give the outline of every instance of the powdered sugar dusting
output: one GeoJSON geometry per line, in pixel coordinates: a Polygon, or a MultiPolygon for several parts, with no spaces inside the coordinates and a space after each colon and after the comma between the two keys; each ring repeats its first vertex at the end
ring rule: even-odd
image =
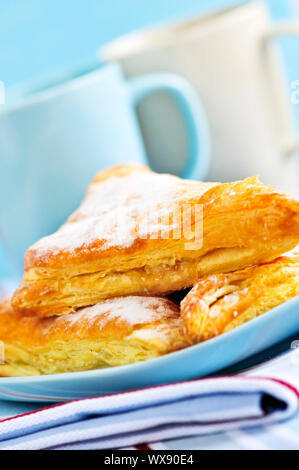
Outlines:
{"type": "Polygon", "coordinates": [[[130,247],[137,238],[148,238],[153,233],[165,231],[169,233],[174,227],[169,225],[168,215],[170,206],[178,203],[188,195],[188,198],[199,197],[216,183],[204,183],[182,180],[172,175],[158,175],[150,171],[143,171],[138,170],[125,176],[114,177],[105,181],[95,182],[91,184],[86,196],[81,205],[61,228],[54,234],[44,238],[31,247],[41,255],[48,252],[55,253],[62,251],[72,252],[77,249],[85,248],[99,240],[96,249],[104,250],[111,247],[130,247]]]}
{"type": "MultiPolygon", "coordinates": [[[[212,306],[209,312],[209,316],[212,318],[216,317],[221,314],[223,313],[223,309],[227,306],[230,308],[237,305],[240,301],[243,295],[246,295],[248,292],[248,287],[246,287],[242,289],[228,294],[219,300],[219,302],[212,306]]],[[[234,316],[236,316],[235,313],[234,316]]]]}
{"type": "Polygon", "coordinates": [[[131,337],[140,339],[141,340],[147,340],[145,341],[158,339],[161,340],[166,341],[168,337],[168,331],[164,329],[166,328],[162,328],[159,326],[155,328],[143,328],[132,333],[131,337]]]}
{"type": "Polygon", "coordinates": [[[165,319],[172,315],[178,314],[178,309],[176,305],[164,298],[130,296],[111,299],[98,303],[93,306],[84,308],[77,313],[67,314],[60,318],[71,327],[86,322],[91,327],[95,322],[101,329],[108,323],[113,321],[120,322],[124,322],[132,326],[140,324],[145,324],[165,319]]]}
{"type": "Polygon", "coordinates": [[[286,256],[290,258],[294,258],[298,257],[299,253],[299,245],[298,245],[290,251],[286,253],[285,253],[281,256],[285,257],[286,256]]]}

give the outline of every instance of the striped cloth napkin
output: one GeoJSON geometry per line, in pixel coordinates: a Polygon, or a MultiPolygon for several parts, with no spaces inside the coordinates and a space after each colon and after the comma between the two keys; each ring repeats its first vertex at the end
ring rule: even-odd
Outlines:
{"type": "Polygon", "coordinates": [[[296,389],[285,382],[274,379],[242,376],[204,379],[154,387],[107,396],[84,399],[56,405],[15,417],[6,419],[0,422],[0,450],[73,449],[104,449],[121,448],[180,437],[212,434],[244,427],[270,424],[293,416],[298,410],[298,395],[296,389]]]}

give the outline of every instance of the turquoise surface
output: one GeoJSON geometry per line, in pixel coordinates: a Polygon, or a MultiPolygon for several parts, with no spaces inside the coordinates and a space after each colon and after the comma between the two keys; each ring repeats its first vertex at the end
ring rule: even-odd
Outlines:
{"type": "MultiPolygon", "coordinates": [[[[0,78],[8,86],[34,79],[40,80],[94,63],[98,47],[119,36],[135,29],[159,23],[166,20],[175,19],[195,13],[205,13],[212,10],[246,2],[242,0],[151,0],[151,2],[143,2],[139,0],[87,0],[36,0],[1,0],[0,5],[0,78]]],[[[298,47],[298,38],[279,40],[283,48],[290,80],[297,80],[299,76],[298,47]]],[[[293,18],[296,13],[296,0],[265,0],[275,21],[293,18]]],[[[299,128],[299,106],[294,106],[298,119],[299,128]]]]}

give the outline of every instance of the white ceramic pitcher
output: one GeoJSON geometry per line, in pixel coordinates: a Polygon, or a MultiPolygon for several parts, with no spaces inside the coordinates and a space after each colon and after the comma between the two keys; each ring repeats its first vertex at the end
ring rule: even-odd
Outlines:
{"type": "MultiPolygon", "coordinates": [[[[273,24],[265,5],[259,2],[251,2],[206,16],[135,33],[117,40],[101,49],[100,56],[107,61],[112,60],[120,62],[126,75],[130,77],[149,72],[164,71],[178,73],[185,77],[196,87],[205,106],[211,127],[212,137],[212,162],[207,179],[225,181],[243,178],[258,172],[264,182],[270,183],[290,192],[295,192],[299,183],[294,154],[298,148],[291,108],[291,91],[288,87],[280,55],[274,40],[281,35],[299,35],[299,22],[273,24]]],[[[148,154],[156,169],[162,170],[168,166],[171,157],[174,172],[179,173],[184,163],[182,156],[186,154],[187,140],[175,105],[168,96],[155,95],[140,105],[139,113],[148,154]]]]}

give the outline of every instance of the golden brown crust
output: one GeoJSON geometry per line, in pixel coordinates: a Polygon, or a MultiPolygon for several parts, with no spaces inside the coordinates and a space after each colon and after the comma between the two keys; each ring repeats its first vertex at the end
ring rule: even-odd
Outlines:
{"type": "Polygon", "coordinates": [[[181,304],[181,315],[188,332],[195,341],[202,341],[208,339],[230,330],[262,314],[299,294],[299,253],[282,256],[271,262],[226,274],[213,275],[202,278],[185,297],[181,304]]]}
{"type": "Polygon", "coordinates": [[[270,260],[291,249],[299,243],[299,202],[261,183],[254,177],[239,182],[222,184],[187,181],[173,176],[155,174],[145,167],[133,165],[122,165],[99,173],[94,179],[81,206],[58,232],[40,241],[28,250],[25,257],[25,274],[21,285],[13,297],[13,307],[24,314],[49,315],[54,311],[58,314],[70,312],[80,307],[96,303],[106,298],[129,295],[163,295],[192,285],[202,276],[210,273],[230,271],[270,260]],[[200,226],[201,213],[195,211],[200,206],[203,211],[203,242],[190,247],[200,226]],[[185,207],[191,208],[190,226],[185,233],[183,221],[185,207]],[[178,223],[180,227],[179,238],[177,230],[178,223]]]}
{"type": "Polygon", "coordinates": [[[35,316],[25,317],[13,311],[9,298],[0,303],[0,341],[4,342],[6,362],[0,369],[0,376],[15,375],[27,375],[31,372],[40,374],[47,373],[66,372],[126,364],[159,356],[186,346],[190,343],[182,328],[178,306],[166,298],[134,297],[128,297],[110,300],[82,309],[75,313],[66,315],[41,318],[35,316]]]}

